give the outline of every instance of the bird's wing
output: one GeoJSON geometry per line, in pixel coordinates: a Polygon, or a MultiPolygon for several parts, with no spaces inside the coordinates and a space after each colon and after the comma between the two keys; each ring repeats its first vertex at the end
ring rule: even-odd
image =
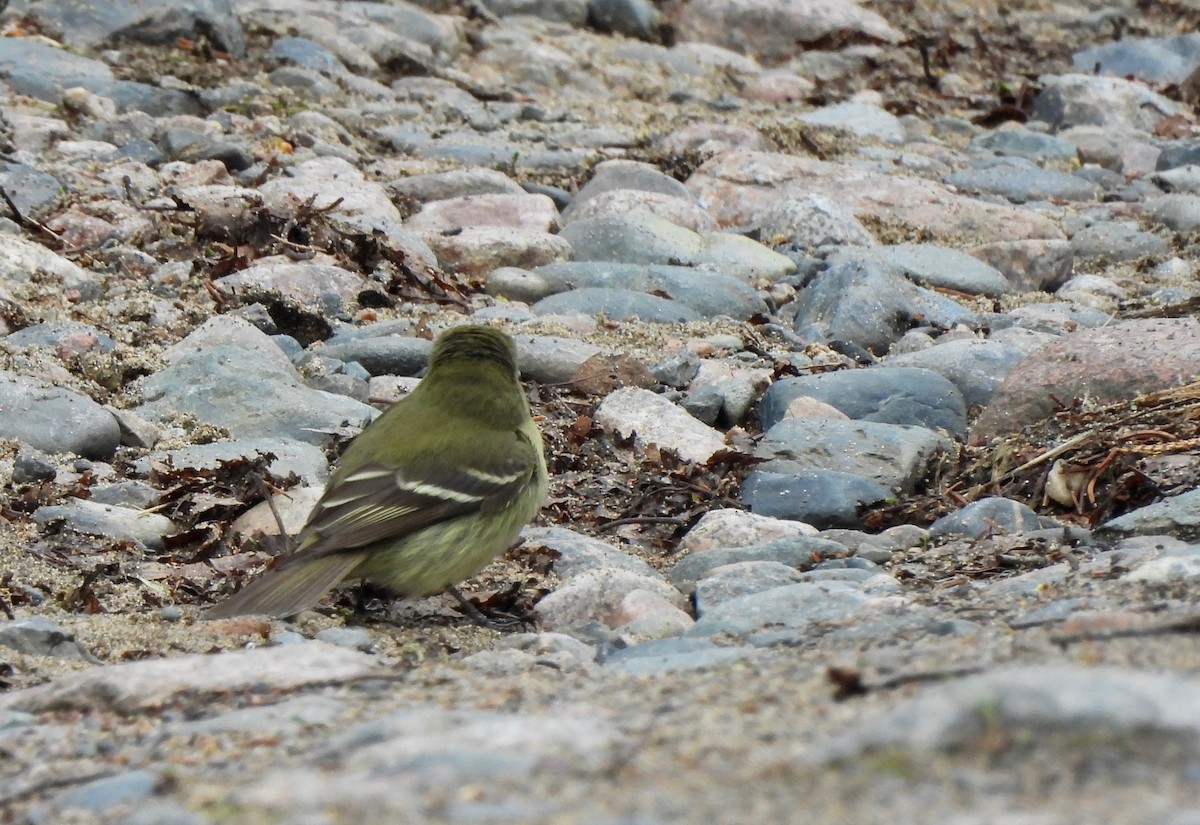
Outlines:
{"type": "Polygon", "coordinates": [[[298,539],[299,551],[283,564],[319,555],[356,550],[389,539],[396,539],[436,523],[475,512],[499,508],[529,483],[537,469],[537,457],[524,434],[513,432],[514,446],[501,452],[507,456],[501,461],[468,461],[445,471],[417,465],[398,470],[375,464],[366,464],[336,480],[315,507],[298,539]]]}

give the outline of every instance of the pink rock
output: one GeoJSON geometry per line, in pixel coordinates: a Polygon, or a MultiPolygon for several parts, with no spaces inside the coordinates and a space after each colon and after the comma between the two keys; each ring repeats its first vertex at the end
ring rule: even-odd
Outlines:
{"type": "Polygon", "coordinates": [[[804,100],[816,90],[816,84],[812,81],[788,71],[773,70],[764,72],[753,78],[741,89],[740,94],[743,98],[767,103],[780,104],[792,103],[804,100]]]}
{"type": "Polygon", "coordinates": [[[1135,398],[1139,394],[1179,386],[1195,380],[1200,373],[1200,321],[1194,318],[1135,319],[1105,327],[1075,331],[1037,350],[1011,370],[979,418],[970,439],[978,445],[995,435],[1015,432],[1052,414],[1057,405],[1054,397],[1065,403],[1081,396],[1103,403],[1135,398]]]}
{"type": "Polygon", "coordinates": [[[559,227],[558,211],[551,199],[543,194],[483,194],[431,201],[405,223],[407,227],[416,231],[444,231],[462,228],[506,228],[548,233],[559,227]]]}
{"type": "Polygon", "coordinates": [[[502,266],[513,266],[529,269],[551,263],[572,260],[573,250],[568,242],[559,236],[540,231],[506,228],[479,228],[450,234],[428,231],[420,233],[422,238],[433,250],[443,268],[468,277],[481,277],[502,266]]]}
{"type": "Polygon", "coordinates": [[[617,189],[600,193],[588,199],[570,214],[570,222],[593,219],[611,215],[624,215],[636,210],[642,210],[663,218],[676,225],[698,232],[714,231],[719,228],[715,220],[699,206],[690,200],[658,192],[629,189],[617,189]]]}
{"type": "Polygon", "coordinates": [[[662,151],[679,153],[692,149],[706,155],[730,149],[743,149],[755,151],[772,151],[775,147],[759,131],[750,127],[717,123],[693,123],[668,134],[658,142],[658,146],[662,151]]]}
{"type": "Polygon", "coordinates": [[[693,619],[670,600],[658,593],[636,588],[625,595],[612,615],[611,619],[615,626],[625,625],[631,622],[638,622],[642,627],[651,624],[670,627],[677,632],[682,632],[695,623],[693,619]]]}
{"type": "Polygon", "coordinates": [[[784,418],[827,418],[848,420],[849,416],[829,404],[808,396],[799,396],[787,404],[784,418]]]}
{"type": "Polygon", "coordinates": [[[539,622],[544,629],[550,630],[595,619],[611,628],[625,622],[622,605],[626,597],[634,591],[639,590],[659,596],[682,611],[687,602],[683,594],[662,580],[631,571],[615,568],[597,568],[580,574],[570,579],[539,602],[536,607],[539,622]]]}
{"type": "Polygon", "coordinates": [[[733,509],[712,510],[705,514],[684,537],[680,544],[680,551],[696,552],[721,547],[746,547],[786,538],[817,535],[817,529],[805,523],[778,519],[733,509]]]}
{"type": "Polygon", "coordinates": [[[857,218],[869,217],[887,223],[901,223],[925,229],[935,239],[942,239],[960,245],[965,237],[979,243],[1032,238],[1063,238],[1061,230],[1048,218],[1029,210],[987,202],[953,193],[942,184],[927,180],[884,173],[854,166],[783,154],[737,150],[718,155],[701,166],[685,184],[698,201],[723,226],[737,226],[753,223],[758,215],[779,199],[806,193],[826,196],[850,210],[857,218]]]}
{"type": "Polygon", "coordinates": [[[900,43],[905,36],[879,15],[863,8],[850,0],[673,0],[665,10],[675,27],[680,41],[699,41],[751,53],[763,60],[785,60],[795,56],[799,46],[825,40],[835,36],[857,35],[889,43],[900,43]]]}

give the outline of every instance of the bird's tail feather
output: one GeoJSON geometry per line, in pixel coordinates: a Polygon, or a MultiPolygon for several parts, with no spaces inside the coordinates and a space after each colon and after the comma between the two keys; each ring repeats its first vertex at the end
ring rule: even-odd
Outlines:
{"type": "Polygon", "coordinates": [[[349,575],[366,557],[367,553],[335,553],[284,566],[267,572],[235,594],[204,612],[201,618],[214,619],[251,614],[281,618],[293,615],[316,605],[325,593],[349,575]]]}

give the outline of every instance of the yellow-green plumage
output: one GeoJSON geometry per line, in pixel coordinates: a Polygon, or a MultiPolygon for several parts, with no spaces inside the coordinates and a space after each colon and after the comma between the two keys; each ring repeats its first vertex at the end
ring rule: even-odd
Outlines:
{"type": "Polygon", "coordinates": [[[427,375],[409,395],[389,408],[349,445],[321,500],[316,504],[298,538],[297,550],[267,573],[205,614],[206,619],[245,614],[288,616],[315,605],[326,592],[344,579],[365,579],[407,597],[433,594],[472,576],[515,541],[521,528],[533,518],[546,496],[547,474],[541,439],[519,382],[514,344],[506,334],[488,327],[471,325],[453,328],[435,340],[427,375]]]}

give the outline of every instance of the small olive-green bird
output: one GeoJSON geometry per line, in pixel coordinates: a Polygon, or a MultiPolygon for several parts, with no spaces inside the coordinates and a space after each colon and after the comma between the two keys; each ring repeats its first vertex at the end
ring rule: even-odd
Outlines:
{"type": "Polygon", "coordinates": [[[390,407],[353,440],[298,537],[296,550],[239,592],[205,612],[205,619],[250,614],[286,617],[316,605],[325,593],[345,579],[364,579],[407,597],[438,593],[473,575],[515,542],[521,528],[534,517],[547,495],[548,479],[541,438],[519,381],[515,348],[511,337],[489,326],[467,325],[447,330],[433,344],[427,374],[410,394],[390,407]]]}

